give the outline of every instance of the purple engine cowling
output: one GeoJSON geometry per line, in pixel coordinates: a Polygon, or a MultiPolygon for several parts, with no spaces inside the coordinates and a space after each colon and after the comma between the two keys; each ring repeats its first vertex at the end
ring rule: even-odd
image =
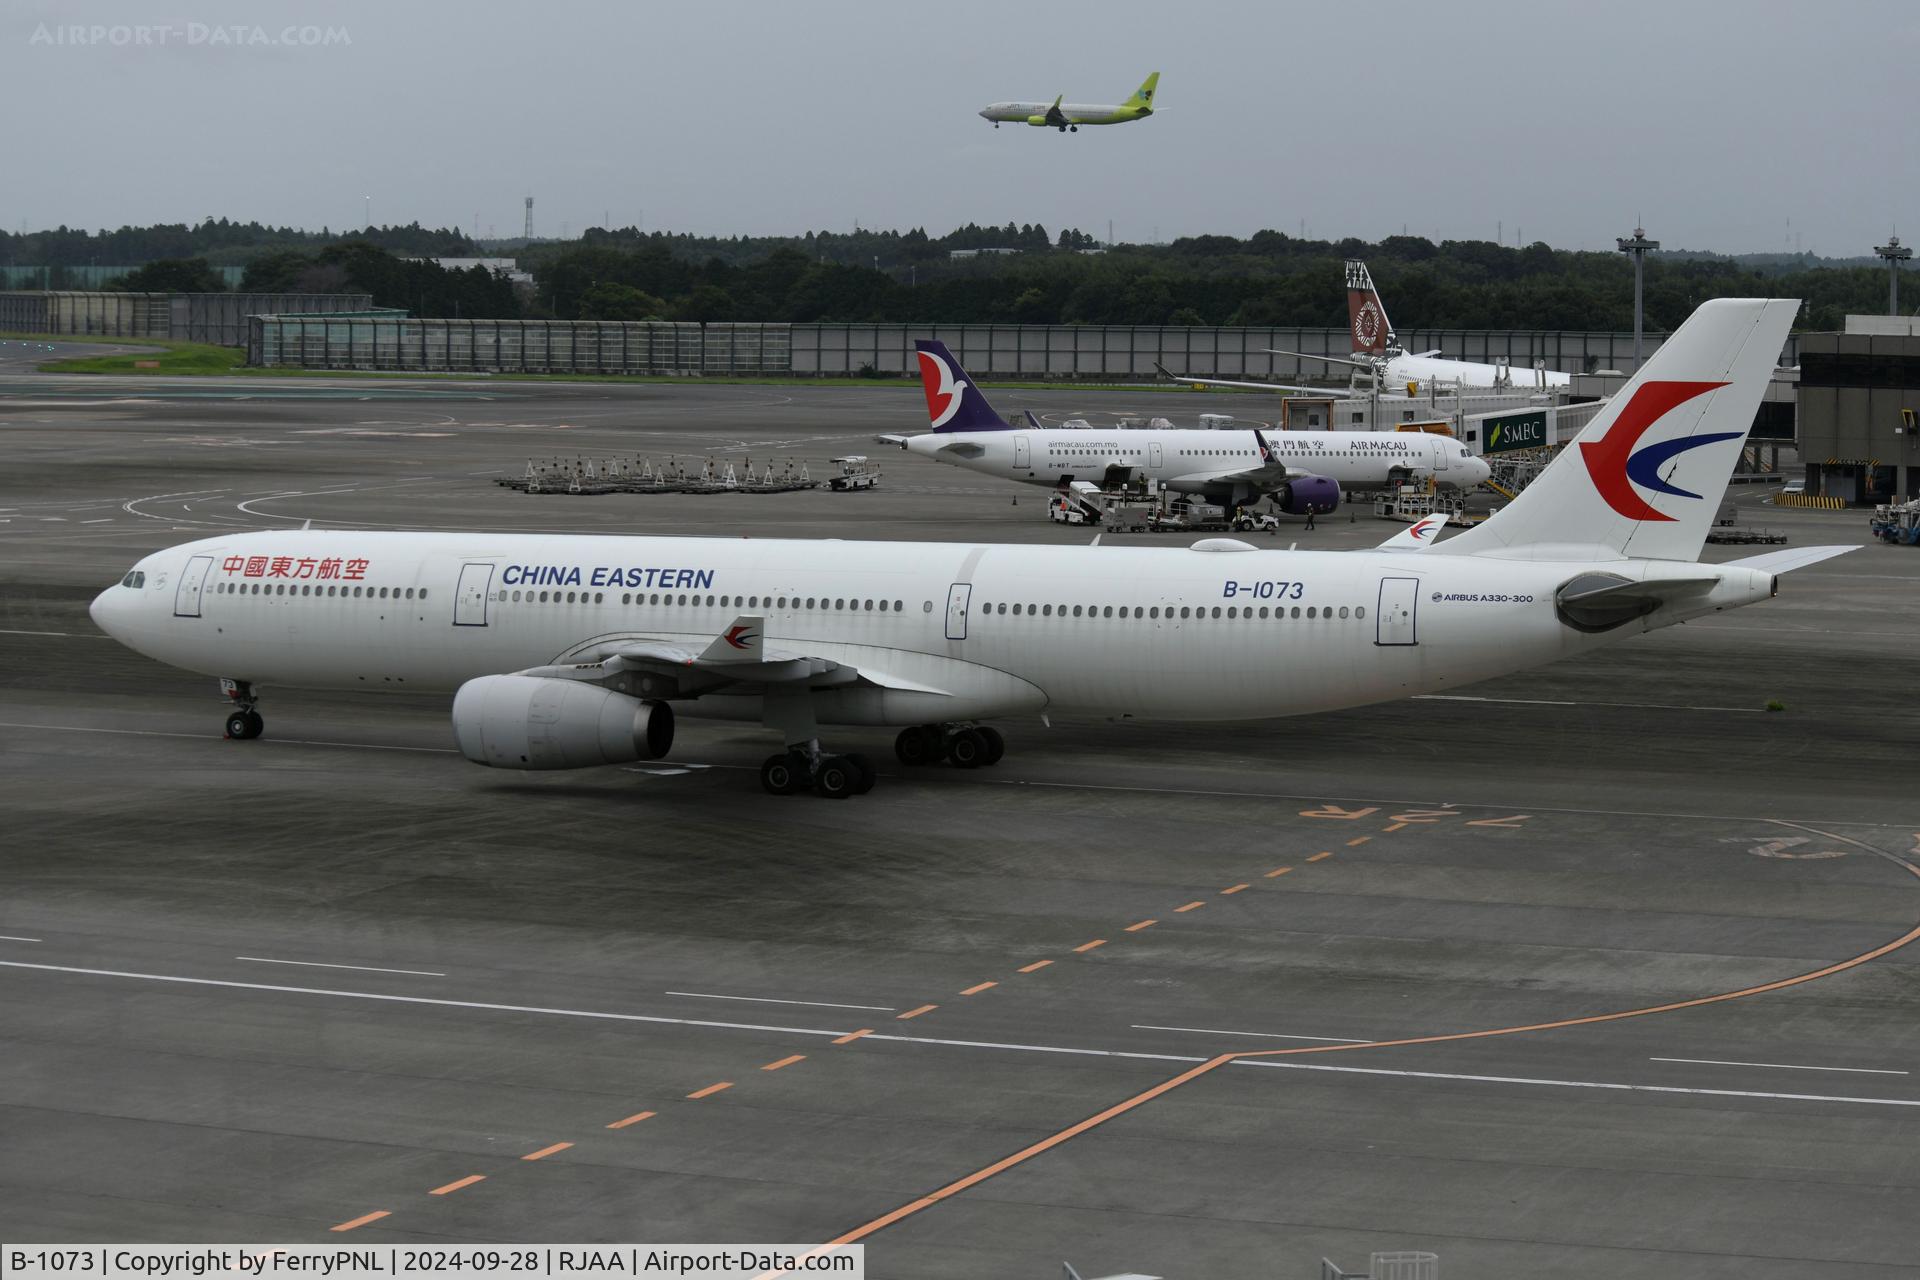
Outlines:
{"type": "Polygon", "coordinates": [[[1273,493],[1273,500],[1282,511],[1291,515],[1324,514],[1336,510],[1341,501],[1341,491],[1337,480],[1327,476],[1309,475],[1289,481],[1273,493]]]}

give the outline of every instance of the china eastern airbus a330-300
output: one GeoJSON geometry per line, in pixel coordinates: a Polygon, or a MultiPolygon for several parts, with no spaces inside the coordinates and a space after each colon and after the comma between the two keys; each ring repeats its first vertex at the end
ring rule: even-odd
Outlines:
{"type": "Polygon", "coordinates": [[[153,552],[92,603],[93,619],[115,639],[162,662],[220,678],[232,702],[226,730],[236,740],[259,736],[263,689],[451,690],[453,738],[472,762],[507,770],[583,768],[657,757],[670,750],[677,714],[761,723],[783,744],[759,771],[766,790],[843,797],[872,787],[872,764],[822,745],[828,726],[894,726],[903,763],[993,764],[1005,743],[986,722],[1057,713],[1179,721],[1243,720],[1333,710],[1456,688],[1774,595],[1780,574],[1852,548],[1796,548],[1713,565],[1696,559],[1790,327],[1797,302],[1723,299],[1703,304],[1516,501],[1483,524],[1429,547],[1405,537],[1374,551],[1280,551],[1216,537],[1182,548],[309,530],[237,532],[153,552]]]}

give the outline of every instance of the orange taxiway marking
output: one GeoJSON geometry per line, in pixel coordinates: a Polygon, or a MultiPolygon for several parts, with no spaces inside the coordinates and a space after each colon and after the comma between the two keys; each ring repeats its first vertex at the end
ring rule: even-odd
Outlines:
{"type": "MultiPolygon", "coordinates": [[[[1798,986],[1854,969],[1920,940],[1920,924],[1900,936],[1863,953],[1809,972],[1732,991],[1624,1011],[1492,1029],[1402,1039],[1220,1054],[999,1160],[828,1241],[828,1247],[857,1242],[1029,1160],[1193,1080],[1241,1058],[1293,1056],[1472,1040],[1591,1025],[1654,1015],[1731,1001],[1798,986]]],[[[1901,863],[1910,874],[1920,879],[1920,867],[1901,863]]]]}
{"type": "Polygon", "coordinates": [[[873,1030],[869,1028],[863,1028],[834,1039],[831,1043],[835,1045],[843,1045],[873,1034],[873,1030]]]}
{"type": "Polygon", "coordinates": [[[1395,821],[1386,826],[1383,830],[1389,833],[1397,831],[1410,824],[1403,821],[1395,821]]]}
{"type": "Polygon", "coordinates": [[[1356,847],[1370,841],[1372,837],[1368,836],[1362,836],[1346,841],[1347,847],[1356,847]]]}
{"type": "Polygon", "coordinates": [[[485,1175],[471,1175],[432,1190],[428,1194],[436,1196],[443,1196],[463,1188],[485,1180],[485,1175]]]}
{"type": "Polygon", "coordinates": [[[1041,960],[1022,967],[1017,971],[1024,974],[1035,972],[1054,963],[1052,960],[1041,960]]]}
{"type": "Polygon", "coordinates": [[[1239,893],[1250,887],[1246,882],[1225,888],[1220,891],[1221,895],[1230,895],[1239,893]]]}
{"type": "Polygon", "coordinates": [[[610,1129],[621,1129],[638,1123],[655,1116],[655,1112],[649,1110],[640,1112],[605,1126],[610,1129]]]}
{"type": "Polygon", "coordinates": [[[1175,909],[1177,913],[1185,913],[1202,907],[1205,905],[1204,901],[1194,901],[1186,904],[1175,909]]]}
{"type": "Polygon", "coordinates": [[[1157,923],[1157,919],[1150,918],[1135,923],[1126,927],[1125,932],[1137,932],[1145,929],[1157,923]]]}
{"type": "Polygon", "coordinates": [[[764,1065],[760,1070],[769,1072],[776,1071],[805,1060],[806,1055],[795,1054],[764,1065]]]}
{"type": "Polygon", "coordinates": [[[339,1224],[329,1229],[333,1232],[347,1232],[391,1215],[389,1211],[375,1211],[354,1219],[339,1224]]]}
{"type": "Polygon", "coordinates": [[[897,1020],[906,1020],[918,1017],[937,1008],[938,1004],[926,1004],[897,1015],[897,1020]]]}
{"type": "Polygon", "coordinates": [[[1308,862],[1317,862],[1332,856],[1332,851],[1323,851],[1310,856],[1305,860],[1308,862]]]}
{"type": "Polygon", "coordinates": [[[723,1081],[705,1087],[685,1096],[690,1100],[696,1100],[703,1099],[728,1089],[732,1087],[732,1082],[723,1081]]]}
{"type": "Polygon", "coordinates": [[[1265,878],[1275,878],[1293,871],[1291,866],[1277,868],[1265,874],[1265,878]]]}
{"type": "Polygon", "coordinates": [[[1105,945],[1106,939],[1095,939],[1072,949],[1075,953],[1084,953],[1105,945]]]}
{"type": "Polygon", "coordinates": [[[971,996],[999,985],[996,981],[986,981],[963,990],[959,994],[963,996],[971,996]]]}
{"type": "Polygon", "coordinates": [[[559,1142],[520,1157],[524,1161],[536,1161],[570,1148],[574,1144],[570,1142],[559,1142]]]}

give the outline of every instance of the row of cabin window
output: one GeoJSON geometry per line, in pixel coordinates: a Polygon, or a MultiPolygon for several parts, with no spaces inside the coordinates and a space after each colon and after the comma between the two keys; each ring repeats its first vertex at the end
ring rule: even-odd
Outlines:
{"type": "Polygon", "coordinates": [[[215,594],[285,595],[362,598],[376,599],[427,599],[428,591],[424,588],[395,588],[336,584],[282,583],[240,583],[223,582],[215,584],[215,594]]]}
{"type": "MultiPolygon", "coordinates": [[[[1114,606],[1080,606],[1052,605],[1012,604],[983,604],[983,614],[1023,616],[1155,619],[1207,619],[1285,619],[1288,615],[1288,606],[1266,607],[1236,606],[1212,606],[1210,614],[1207,607],[1173,606],[1160,607],[1120,606],[1117,615],[1114,606]]],[[[1331,606],[1304,606],[1291,606],[1291,618],[1335,618],[1335,608],[1331,606]]],[[[1350,615],[1358,620],[1366,617],[1365,606],[1353,606],[1350,615]]],[[[1339,606],[1338,617],[1344,620],[1350,616],[1349,606],[1339,606]]]]}
{"type": "MultiPolygon", "coordinates": [[[[904,611],[904,602],[872,599],[714,595],[659,593],[628,593],[621,594],[620,603],[624,605],[652,605],[737,608],[815,609],[894,612],[904,611]]],[[[565,591],[501,590],[496,597],[502,601],[537,603],[605,603],[605,592],[565,591]]],[[[930,601],[924,608],[931,610],[930,601]]]]}

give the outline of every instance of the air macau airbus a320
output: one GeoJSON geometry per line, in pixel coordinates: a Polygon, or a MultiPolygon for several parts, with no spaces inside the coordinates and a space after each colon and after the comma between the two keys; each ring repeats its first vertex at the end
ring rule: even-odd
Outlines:
{"type": "Polygon", "coordinates": [[[992,764],[1004,740],[983,722],[1052,712],[1184,721],[1239,720],[1333,710],[1457,687],[1774,595],[1778,574],[1850,548],[1791,549],[1712,566],[1695,560],[1798,306],[1790,301],[1726,300],[1705,303],[1521,496],[1489,521],[1439,544],[1341,552],[1261,550],[1228,538],[1177,548],[304,530],[228,534],[151,553],[92,603],[93,618],[120,642],[161,661],[220,678],[232,700],[229,737],[257,737],[263,689],[451,690],[454,739],[472,762],[512,770],[592,767],[660,756],[671,747],[676,713],[763,723],[784,745],[760,770],[766,790],[844,797],[872,786],[872,765],[821,745],[825,726],[902,726],[895,749],[904,763],[992,764]]]}

